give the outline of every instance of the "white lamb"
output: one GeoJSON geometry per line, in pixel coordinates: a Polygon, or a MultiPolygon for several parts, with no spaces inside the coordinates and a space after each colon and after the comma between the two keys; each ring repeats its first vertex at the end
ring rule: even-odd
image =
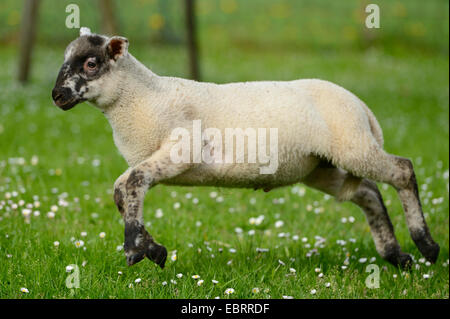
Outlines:
{"type": "Polygon", "coordinates": [[[410,160],[385,153],[382,132],[373,114],[363,102],[350,92],[332,83],[320,80],[300,80],[285,82],[251,82],[226,84],[202,83],[184,79],[156,75],[134,58],[128,51],[128,40],[122,37],[106,37],[83,30],[83,34],[68,45],[52,96],[56,105],[66,111],[82,101],[90,101],[104,113],[113,128],[115,144],[131,167],[115,181],[115,201],[125,221],[125,254],[129,265],[135,264],[146,256],[163,268],[167,254],[165,247],[157,244],[143,226],[143,200],[147,190],[158,183],[176,185],[210,185],[227,187],[272,188],[300,182],[334,196],[339,200],[349,200],[360,206],[366,214],[377,250],[381,256],[393,264],[408,267],[412,258],[401,250],[380,193],[374,181],[388,183],[396,188],[403,205],[410,234],[422,254],[431,262],[435,262],[439,253],[439,245],[432,239],[422,212],[414,171],[410,160]],[[172,132],[180,128],[193,134],[193,122],[199,119],[203,128],[214,128],[224,136],[227,128],[277,129],[277,169],[271,174],[261,174],[260,167],[268,164],[260,161],[243,163],[210,163],[192,161],[174,162],[172,151],[179,142],[171,138],[172,132]]]}

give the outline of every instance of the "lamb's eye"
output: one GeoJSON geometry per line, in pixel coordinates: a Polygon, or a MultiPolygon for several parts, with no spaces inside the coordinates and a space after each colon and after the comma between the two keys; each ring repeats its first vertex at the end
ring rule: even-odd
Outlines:
{"type": "Polygon", "coordinates": [[[91,72],[96,70],[97,66],[97,64],[94,57],[91,57],[86,60],[84,64],[84,70],[87,72],[91,72]]]}

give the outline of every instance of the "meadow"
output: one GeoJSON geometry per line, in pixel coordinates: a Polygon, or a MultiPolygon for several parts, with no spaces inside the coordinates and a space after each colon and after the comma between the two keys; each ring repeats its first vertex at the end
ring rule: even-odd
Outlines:
{"type": "MultiPolygon", "coordinates": [[[[364,214],[352,203],[337,203],[333,198],[299,184],[265,193],[261,191],[204,187],[189,188],[157,186],[147,193],[143,215],[149,232],[170,251],[166,267],[162,270],[147,259],[128,268],[123,253],[123,223],[113,201],[113,182],[128,167],[114,145],[111,128],[101,113],[86,102],[65,113],[52,104],[51,91],[63,58],[64,47],[77,35],[77,30],[64,29],[66,2],[80,3],[83,24],[96,31],[97,19],[86,1],[45,1],[42,12],[30,83],[22,85],[15,81],[17,69],[17,42],[19,2],[7,0],[0,4],[0,186],[0,298],[355,298],[449,298],[449,100],[448,1],[429,1],[424,9],[419,1],[379,1],[382,12],[382,28],[365,33],[361,20],[365,13],[358,1],[339,2],[331,1],[204,1],[199,1],[199,32],[202,80],[217,83],[258,80],[288,80],[300,78],[320,78],[335,82],[356,94],[371,108],[383,127],[386,151],[413,159],[425,215],[432,234],[441,247],[439,259],[433,266],[425,262],[410,238],[402,209],[395,190],[391,186],[379,185],[403,251],[411,253],[415,261],[411,271],[402,271],[382,260],[377,253],[364,214]],[[380,270],[380,287],[372,290],[365,284],[368,264],[376,264],[380,270]],[[74,272],[67,265],[75,265],[79,268],[80,288],[66,288],[66,277],[74,272]]],[[[122,34],[130,39],[129,51],[157,74],[187,77],[187,59],[184,45],[159,42],[155,35],[158,28],[157,1],[135,1],[121,11],[122,34]]],[[[181,39],[179,9],[173,6],[173,27],[181,39]]]]}

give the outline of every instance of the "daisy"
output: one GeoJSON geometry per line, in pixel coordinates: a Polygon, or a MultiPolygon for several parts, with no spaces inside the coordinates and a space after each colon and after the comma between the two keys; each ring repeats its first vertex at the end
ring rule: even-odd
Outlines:
{"type": "Polygon", "coordinates": [[[78,240],[74,242],[74,243],[77,248],[79,248],[84,246],[84,241],[82,240],[78,240]]]}
{"type": "Polygon", "coordinates": [[[235,291],[233,288],[227,288],[224,293],[224,294],[229,295],[233,294],[235,291]]]}
{"type": "Polygon", "coordinates": [[[198,275],[193,275],[192,278],[196,280],[200,278],[200,276],[198,275]]]}
{"type": "Polygon", "coordinates": [[[20,291],[23,293],[29,293],[29,290],[27,288],[23,287],[19,289],[21,290],[20,291]]]}
{"type": "Polygon", "coordinates": [[[157,218],[161,218],[163,217],[163,213],[162,209],[158,208],[155,213],[155,217],[157,218]]]}
{"type": "Polygon", "coordinates": [[[180,279],[181,278],[183,277],[183,274],[181,273],[179,273],[175,276],[180,279]]]}
{"type": "Polygon", "coordinates": [[[275,222],[275,227],[278,228],[282,227],[284,224],[285,223],[281,220],[279,220],[275,222]]]}
{"type": "Polygon", "coordinates": [[[101,239],[105,238],[106,234],[105,232],[101,232],[99,235],[99,236],[101,239]]]}
{"type": "Polygon", "coordinates": [[[254,294],[258,294],[260,291],[260,289],[256,287],[252,289],[252,293],[254,294]]]}
{"type": "Polygon", "coordinates": [[[205,280],[199,280],[197,283],[198,287],[199,286],[203,285],[204,281],[205,280]]]}

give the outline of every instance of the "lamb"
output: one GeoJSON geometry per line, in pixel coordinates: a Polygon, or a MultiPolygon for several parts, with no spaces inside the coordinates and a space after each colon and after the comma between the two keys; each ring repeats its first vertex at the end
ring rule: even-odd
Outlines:
{"type": "MultiPolygon", "coordinates": [[[[383,149],[383,133],[374,115],[360,99],[340,86],[323,80],[309,79],[281,82],[252,82],[223,84],[203,83],[179,78],[158,76],[143,65],[128,52],[128,39],[117,36],[109,37],[92,33],[83,27],[80,36],[68,45],[52,94],[54,103],[65,111],[84,101],[90,102],[104,113],[113,129],[114,142],[130,166],[114,183],[114,200],[125,222],[124,251],[129,267],[147,257],[163,269],[167,255],[166,248],[154,240],[144,227],[143,214],[143,202],[146,191],[158,184],[193,186],[209,185],[222,187],[261,188],[267,191],[273,188],[300,183],[332,195],[339,201],[352,201],[364,211],[378,252],[384,259],[397,266],[407,267],[412,264],[411,256],[401,251],[381,195],[375,182],[388,183],[396,189],[402,203],[411,237],[424,257],[434,263],[437,259],[440,247],[431,236],[422,211],[415,174],[411,160],[386,153],[383,149]],[[227,128],[277,129],[276,143],[269,148],[277,150],[277,167],[272,173],[261,173],[262,160],[207,163],[196,161],[188,154],[188,161],[174,161],[174,151],[181,141],[173,139],[172,133],[178,128],[193,135],[194,121],[201,121],[202,127],[215,129],[215,134],[224,134],[227,128]]],[[[216,150],[220,156],[226,152],[211,140],[204,140],[200,146],[202,150],[216,150]]],[[[246,150],[244,156],[250,157],[251,151],[246,150]]],[[[269,146],[266,139],[262,144],[269,146]]]]}

